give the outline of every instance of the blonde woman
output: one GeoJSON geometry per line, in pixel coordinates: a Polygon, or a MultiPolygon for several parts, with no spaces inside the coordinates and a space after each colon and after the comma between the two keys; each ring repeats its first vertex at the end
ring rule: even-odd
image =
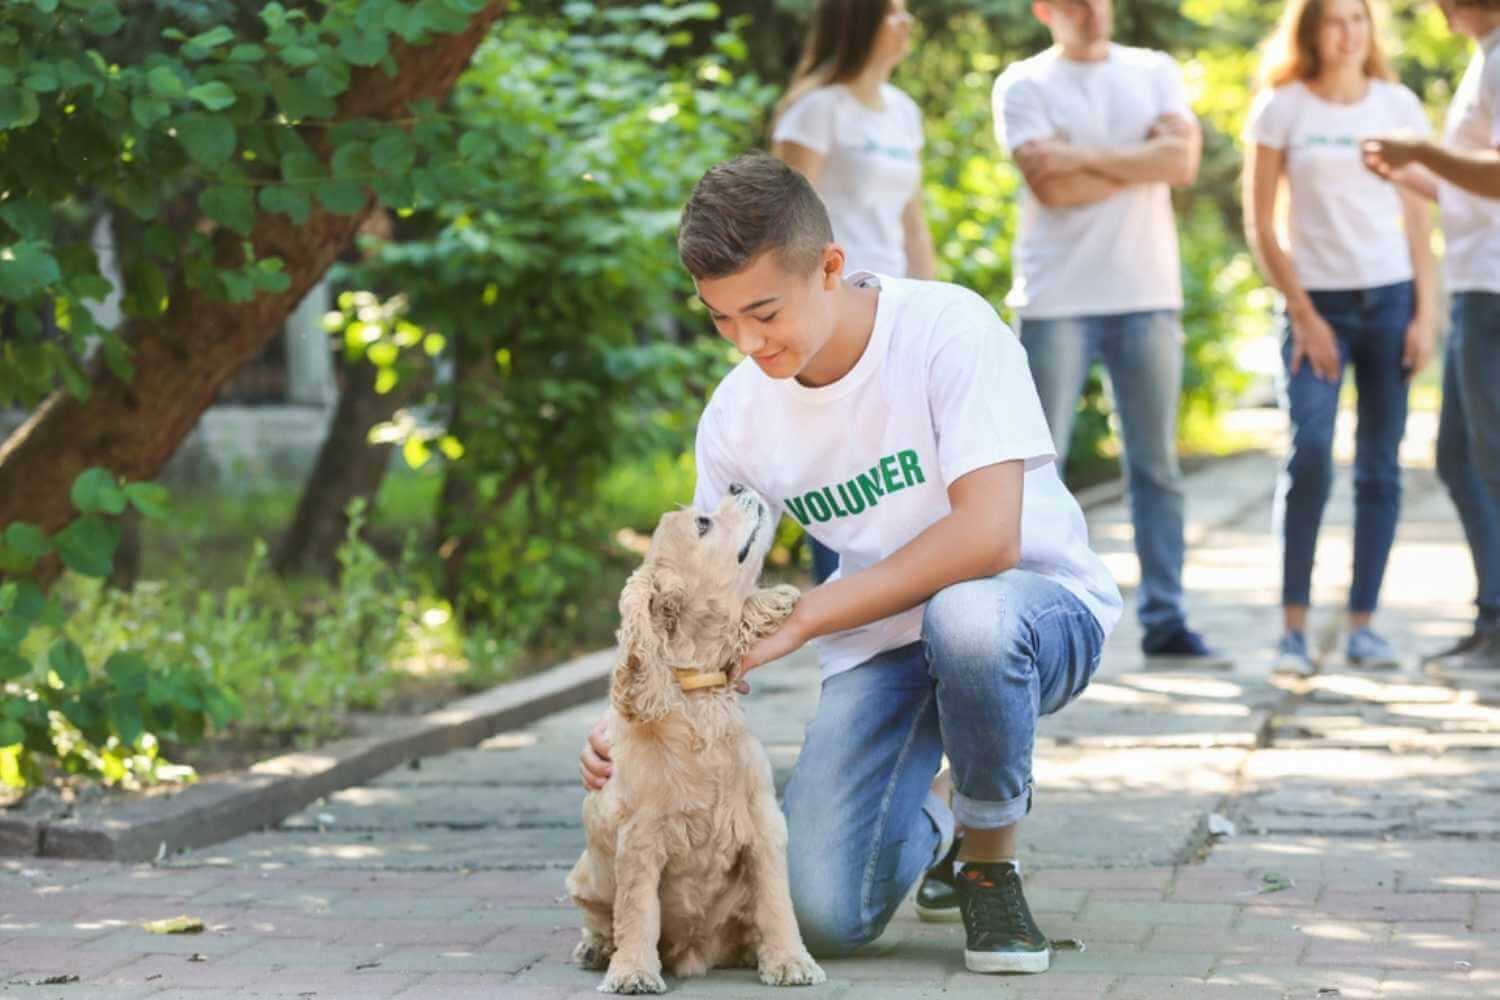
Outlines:
{"type": "Polygon", "coordinates": [[[1398,453],[1406,422],[1409,380],[1431,357],[1436,324],[1436,286],[1430,215],[1418,196],[1374,175],[1361,163],[1360,144],[1366,137],[1394,133],[1426,134],[1429,125],[1418,97],[1395,80],[1378,42],[1373,15],[1367,0],[1292,0],[1267,46],[1264,87],[1256,97],[1247,126],[1244,203],[1246,236],[1267,279],[1284,295],[1284,396],[1292,427],[1292,446],[1277,491],[1275,519],[1283,546],[1283,635],[1278,648],[1278,668],[1302,674],[1314,671],[1304,632],[1315,547],[1333,473],[1332,440],[1345,369],[1352,369],[1357,391],[1354,552],[1346,658],[1352,666],[1389,669],[1399,664],[1391,644],[1370,627],[1399,516],[1401,485],[1398,453]],[[1272,217],[1283,185],[1288,196],[1288,240],[1284,244],[1272,217]]]}

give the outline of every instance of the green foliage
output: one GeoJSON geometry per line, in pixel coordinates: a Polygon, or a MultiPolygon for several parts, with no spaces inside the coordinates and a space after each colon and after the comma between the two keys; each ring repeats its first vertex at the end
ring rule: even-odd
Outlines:
{"type": "Polygon", "coordinates": [[[121,484],[105,470],[92,468],[77,477],[70,494],[80,516],[52,537],[21,521],[8,524],[0,543],[0,655],[0,784],[25,786],[38,780],[45,760],[67,772],[97,775],[110,783],[136,780],[156,770],[159,740],[197,741],[209,725],[224,726],[238,710],[235,701],[210,683],[203,673],[180,660],[147,658],[128,637],[106,649],[84,649],[76,639],[91,626],[91,618],[41,587],[34,576],[42,560],[53,552],[76,574],[101,578],[111,573],[119,534],[117,519],[129,505],[150,518],[163,514],[163,491],[150,484],[121,484]]]}
{"type": "Polygon", "coordinates": [[[453,94],[453,114],[462,124],[461,147],[476,165],[465,189],[403,223],[413,236],[382,248],[348,280],[357,287],[402,289],[399,303],[350,294],[341,300],[344,341],[383,369],[380,386],[393,385],[412,358],[435,354],[453,360],[456,376],[433,399],[450,418],[444,429],[414,423],[381,431],[402,438],[405,458],[418,467],[438,449],[449,464],[444,539],[472,539],[455,595],[467,618],[489,619],[519,642],[580,610],[570,599],[597,570],[612,527],[601,519],[594,501],[598,480],[621,458],[686,444],[706,391],[725,366],[723,351],[696,332],[706,321],[683,308],[692,288],[677,263],[673,239],[678,209],[705,168],[747,147],[769,91],[738,71],[727,32],[703,55],[681,56],[692,26],[717,14],[712,4],[599,8],[574,2],[558,17],[511,16],[486,41],[453,94]],[[695,328],[685,344],[677,329],[684,322],[695,328]]]}
{"type": "Polygon", "coordinates": [[[394,74],[393,42],[419,43],[466,27],[480,0],[352,0],[306,8],[266,2],[255,15],[230,18],[225,3],[163,5],[126,17],[124,0],[19,0],[0,5],[0,322],[0,407],[32,404],[61,383],[81,399],[88,392],[80,364],[94,341],[115,373],[129,376],[129,354],[118,330],[103,329],[90,309],[112,291],[88,238],[95,218],[113,219],[125,282],[123,304],[127,315],[149,320],[164,314],[177,278],[202,295],[239,303],[290,286],[278,257],[256,259],[248,237],[263,214],[280,213],[301,224],[314,203],[339,215],[361,210],[369,192],[395,208],[431,204],[466,189],[475,167],[458,148],[459,134],[429,100],[413,106],[415,121],[331,120],[357,69],[370,66],[394,74]]]}

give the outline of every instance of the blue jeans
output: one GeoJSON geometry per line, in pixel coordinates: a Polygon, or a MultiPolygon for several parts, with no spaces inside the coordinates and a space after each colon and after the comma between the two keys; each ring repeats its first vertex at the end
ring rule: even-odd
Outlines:
{"type": "Polygon", "coordinates": [[[1012,570],[994,577],[960,583],[938,592],[926,605],[920,641],[888,651],[824,681],[817,710],[783,798],[789,828],[788,863],[793,902],[804,940],[814,953],[828,957],[847,953],[877,937],[907,893],[950,841],[955,820],[975,828],[1002,827],[1018,822],[1030,808],[1034,733],[1038,718],[1064,706],[1086,687],[1098,665],[1105,635],[1094,616],[1077,597],[1057,583],[1029,571],[1012,570]],[[952,809],[929,791],[944,752],[951,763],[955,791],[952,809]]]}
{"type": "Polygon", "coordinates": [[[1443,393],[1437,441],[1437,470],[1455,504],[1469,545],[1478,583],[1477,606],[1479,619],[1486,623],[1500,622],[1500,395],[1494,388],[1500,381],[1500,293],[1473,291],[1454,294],[1444,370],[1443,393]]]}
{"type": "Polygon", "coordinates": [[[1077,408],[1092,363],[1097,359],[1105,364],[1123,439],[1123,462],[1128,484],[1135,545],[1142,573],[1136,613],[1148,637],[1176,630],[1184,625],[1182,574],[1184,555],[1184,501],[1177,452],[1177,417],[1183,366],[1183,339],[1179,312],[1169,310],[1058,319],[1022,320],[1020,332],[1061,467],[1066,462],[1077,408]]]}
{"type": "Polygon", "coordinates": [[[826,546],[808,534],[807,540],[811,547],[812,563],[812,576],[815,584],[823,584],[840,565],[840,558],[837,552],[826,546]]]}
{"type": "Polygon", "coordinates": [[[1369,613],[1375,609],[1399,515],[1401,492],[1399,450],[1407,418],[1408,387],[1402,361],[1406,332],[1414,311],[1414,288],[1410,281],[1367,289],[1309,292],[1316,310],[1334,330],[1340,358],[1339,376],[1332,382],[1319,378],[1305,359],[1295,376],[1289,371],[1293,343],[1289,319],[1283,318],[1283,402],[1290,414],[1292,448],[1279,479],[1272,522],[1283,543],[1283,606],[1307,606],[1310,602],[1310,583],[1317,538],[1333,475],[1333,438],[1344,371],[1352,363],[1357,391],[1353,578],[1348,603],[1351,613],[1369,613]]]}

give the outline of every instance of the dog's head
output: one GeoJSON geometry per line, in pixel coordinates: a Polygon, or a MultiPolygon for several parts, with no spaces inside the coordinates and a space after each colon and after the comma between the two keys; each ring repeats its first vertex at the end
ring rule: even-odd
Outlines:
{"type": "Polygon", "coordinates": [[[775,534],[769,505],[752,491],[735,484],[713,512],[682,510],[663,515],[654,533],[643,565],[632,574],[621,595],[620,661],[615,666],[611,697],[615,710],[627,720],[645,722],[665,717],[680,696],[671,668],[727,666],[736,654],[741,610],[754,587],[775,534]]]}

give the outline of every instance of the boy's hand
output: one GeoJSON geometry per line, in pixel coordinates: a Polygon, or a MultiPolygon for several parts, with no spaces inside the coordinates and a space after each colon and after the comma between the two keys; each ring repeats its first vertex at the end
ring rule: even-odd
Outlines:
{"type": "Polygon", "coordinates": [[[601,790],[612,773],[611,753],[605,720],[601,719],[589,733],[580,755],[580,772],[583,783],[587,790],[594,791],[601,790]]]}
{"type": "Polygon", "coordinates": [[[746,651],[734,673],[732,679],[740,693],[748,693],[749,687],[743,678],[752,670],[764,664],[791,654],[806,644],[810,637],[805,628],[799,612],[801,603],[790,616],[773,632],[757,641],[746,651]]]}

